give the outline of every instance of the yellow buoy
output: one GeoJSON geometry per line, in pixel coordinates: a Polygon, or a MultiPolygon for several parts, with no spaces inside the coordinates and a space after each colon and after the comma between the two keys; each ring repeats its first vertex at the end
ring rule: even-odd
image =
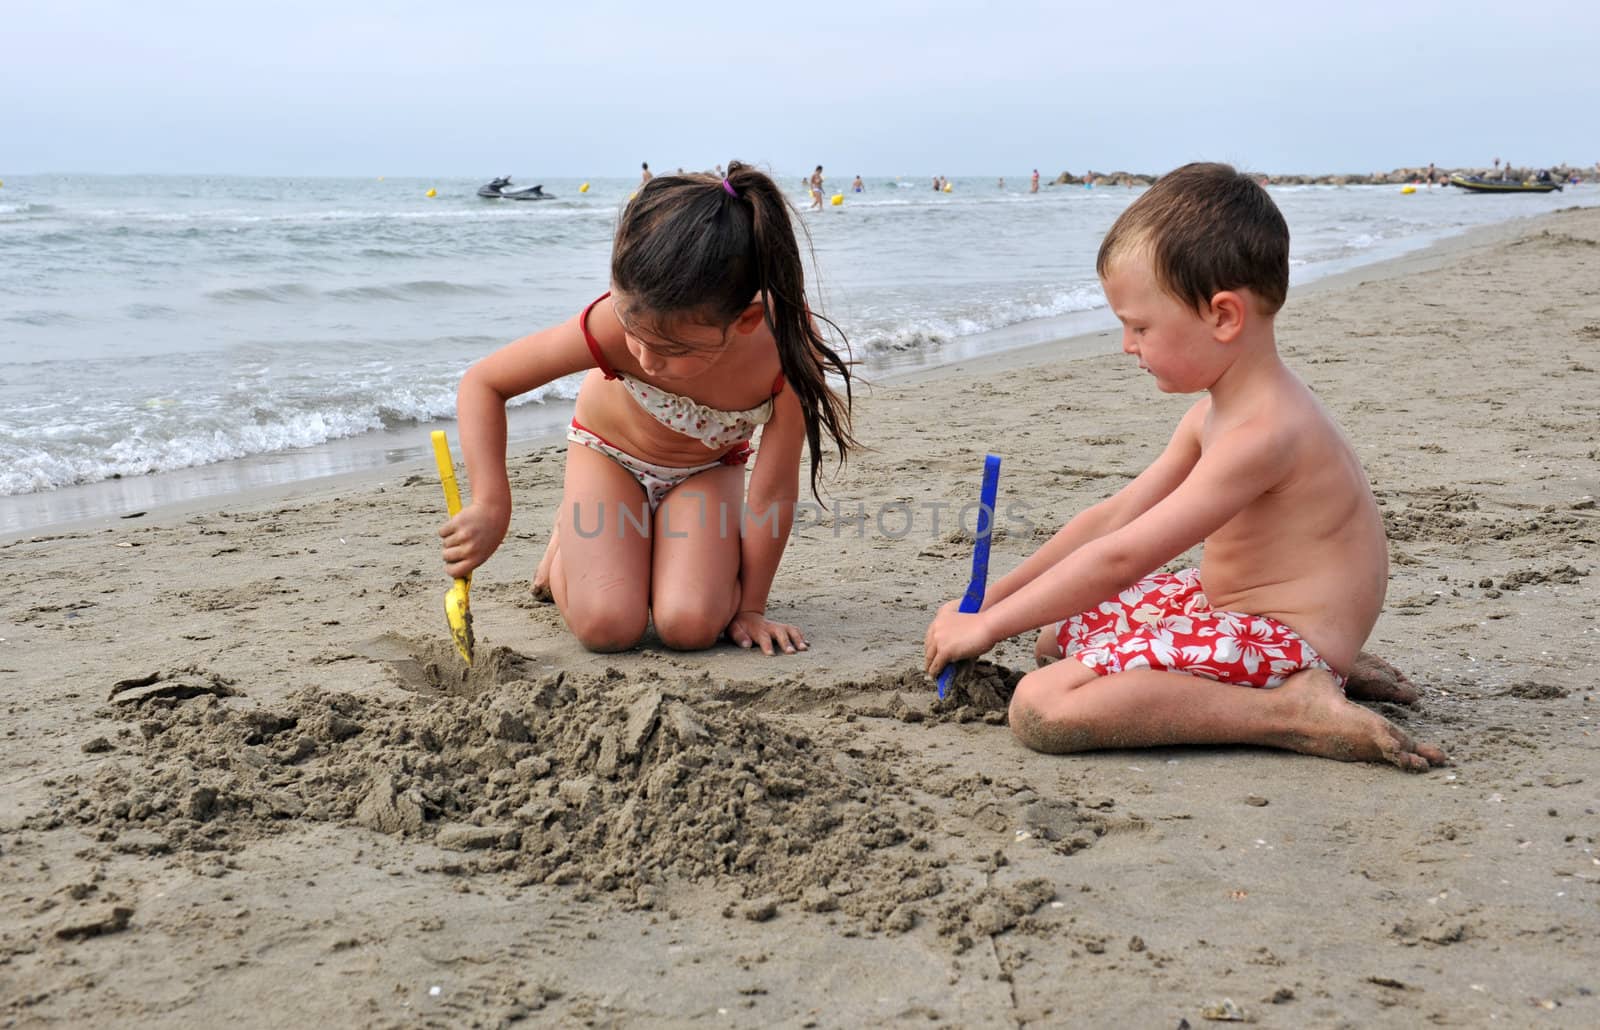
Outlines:
{"type": "Polygon", "coordinates": [[[579,193],[586,193],[589,191],[590,185],[587,181],[579,187],[579,193]]]}
{"type": "Polygon", "coordinates": [[[1403,194],[1412,194],[1416,192],[1416,187],[1413,185],[1405,185],[1400,192],[1403,194]]]}
{"type": "Polygon", "coordinates": [[[634,191],[629,193],[628,200],[631,201],[636,197],[638,191],[634,191]]]}
{"type": "Polygon", "coordinates": [[[943,188],[943,192],[948,193],[953,192],[953,187],[951,183],[947,182],[943,188]]]}
{"type": "Polygon", "coordinates": [[[831,203],[834,206],[842,206],[844,199],[843,193],[839,193],[832,196],[831,203]]]}
{"type": "Polygon", "coordinates": [[[376,180],[380,182],[384,181],[385,176],[378,176],[376,180]]]}
{"type": "Polygon", "coordinates": [[[437,196],[437,192],[435,188],[430,188],[427,190],[425,195],[430,198],[433,198],[437,196]]]}

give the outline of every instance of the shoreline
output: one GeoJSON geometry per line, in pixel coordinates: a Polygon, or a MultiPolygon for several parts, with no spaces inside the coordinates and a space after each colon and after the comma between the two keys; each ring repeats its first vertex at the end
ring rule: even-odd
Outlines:
{"type": "MultiPolygon", "coordinates": [[[[918,667],[928,618],[966,584],[971,538],[948,526],[901,537],[834,517],[793,534],[773,588],[773,617],[803,626],[812,648],[771,659],[726,645],[687,655],[647,642],[626,654],[587,654],[528,588],[563,481],[554,447],[522,446],[508,460],[517,511],[508,540],[472,580],[479,663],[463,671],[445,633],[436,537],[440,490],[425,462],[381,482],[343,478],[289,495],[0,544],[0,667],[7,689],[0,799],[0,1024],[133,1026],[334,1024],[855,1025],[1197,1025],[1220,1014],[1272,1027],[1600,1024],[1600,848],[1595,758],[1600,735],[1599,453],[1600,209],[1581,209],[1413,258],[1405,272],[1357,270],[1338,288],[1293,290],[1278,323],[1281,351],[1344,429],[1369,473],[1391,543],[1389,599],[1368,646],[1414,678],[1421,703],[1374,708],[1457,763],[1422,775],[1236,745],[1040,756],[1017,745],[1004,724],[1004,679],[1031,667],[1032,640],[1005,641],[955,705],[938,706],[918,667]]],[[[993,539],[992,573],[1015,567],[1055,525],[1114,490],[1156,456],[1191,398],[1162,395],[1120,352],[1063,360],[1043,346],[1029,364],[997,355],[879,386],[858,410],[864,447],[832,487],[839,515],[857,504],[969,502],[985,448],[1003,454],[1002,502],[1026,501],[1035,532],[1001,524],[993,539]]]]}
{"type": "MultiPolygon", "coordinates": [[[[0,497],[0,543],[37,535],[108,528],[135,518],[153,518],[314,495],[320,491],[362,488],[431,468],[427,436],[432,429],[452,430],[454,419],[343,438],[301,450],[263,454],[187,468],[0,497]]],[[[996,369],[1114,352],[1114,317],[1102,307],[1053,318],[1036,320],[953,340],[927,363],[894,362],[864,381],[870,388],[952,374],[963,369],[996,369]],[[1063,335],[1063,326],[1085,327],[1063,335]],[[987,342],[994,349],[973,353],[987,342]]],[[[1472,227],[1371,262],[1332,270],[1291,287],[1290,299],[1337,288],[1371,275],[1401,275],[1443,262],[1461,250],[1503,239],[1546,213],[1472,227]]],[[[561,443],[572,402],[527,405],[509,409],[508,447],[535,447],[561,443]]]]}

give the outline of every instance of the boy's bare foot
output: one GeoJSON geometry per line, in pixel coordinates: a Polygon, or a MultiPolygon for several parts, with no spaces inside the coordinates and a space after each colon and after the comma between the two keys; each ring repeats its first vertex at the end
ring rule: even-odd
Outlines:
{"type": "Polygon", "coordinates": [[[1362,650],[1357,656],[1350,671],[1346,686],[1346,695],[1359,700],[1382,701],[1405,705],[1415,705],[1421,694],[1407,676],[1385,660],[1362,650]]]}
{"type": "Polygon", "coordinates": [[[557,532],[552,528],[550,539],[534,575],[531,586],[532,596],[537,602],[553,602],[553,594],[550,584],[553,563],[557,550],[557,532]]]}
{"type": "Polygon", "coordinates": [[[1278,736],[1274,741],[1278,746],[1304,753],[1346,761],[1385,761],[1407,771],[1418,772],[1448,764],[1448,758],[1440,748],[1419,742],[1376,713],[1350,702],[1332,674],[1319,668],[1296,673],[1275,690],[1283,700],[1297,709],[1293,719],[1296,729],[1278,736]]]}

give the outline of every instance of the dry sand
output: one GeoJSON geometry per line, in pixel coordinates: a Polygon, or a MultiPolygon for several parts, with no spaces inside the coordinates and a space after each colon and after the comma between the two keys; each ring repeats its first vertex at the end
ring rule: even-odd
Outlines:
{"type": "Polygon", "coordinates": [[[1026,668],[1031,641],[1004,644],[970,704],[938,707],[916,670],[929,613],[964,586],[969,538],[951,520],[972,495],[985,449],[1003,453],[1002,516],[993,563],[1008,569],[1064,517],[1115,489],[1156,454],[1188,400],[1164,397],[1120,354],[1063,361],[1060,347],[1003,355],[879,388],[858,407],[864,451],[832,489],[836,502],[911,505],[884,525],[808,527],[792,543],[774,592],[774,615],[804,625],[815,645],[807,655],[583,653],[526,587],[560,488],[560,448],[545,444],[514,455],[515,533],[474,581],[473,604],[482,658],[469,677],[454,663],[443,625],[435,540],[440,491],[428,470],[322,483],[203,511],[170,511],[0,543],[0,1026],[69,1025],[614,1025],[1179,1025],[1238,1014],[1263,1026],[1591,1026],[1600,1023],[1600,764],[1596,731],[1596,507],[1600,477],[1600,212],[1574,210],[1485,232],[1294,295],[1280,323],[1283,350],[1349,430],[1371,475],[1394,541],[1389,605],[1370,645],[1420,682],[1420,705],[1379,709],[1459,763],[1421,776],[1244,747],[1180,748],[1056,758],[1025,752],[1000,723],[1006,671],[1026,668]]]}

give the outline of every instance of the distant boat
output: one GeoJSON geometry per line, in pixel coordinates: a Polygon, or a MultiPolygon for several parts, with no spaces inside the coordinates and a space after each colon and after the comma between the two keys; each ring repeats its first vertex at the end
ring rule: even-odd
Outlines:
{"type": "Polygon", "coordinates": [[[1562,190],[1562,185],[1552,181],[1529,181],[1521,182],[1492,179],[1486,179],[1480,176],[1465,176],[1458,174],[1452,174],[1449,179],[1451,185],[1474,192],[1491,193],[1545,193],[1562,190]]]}

